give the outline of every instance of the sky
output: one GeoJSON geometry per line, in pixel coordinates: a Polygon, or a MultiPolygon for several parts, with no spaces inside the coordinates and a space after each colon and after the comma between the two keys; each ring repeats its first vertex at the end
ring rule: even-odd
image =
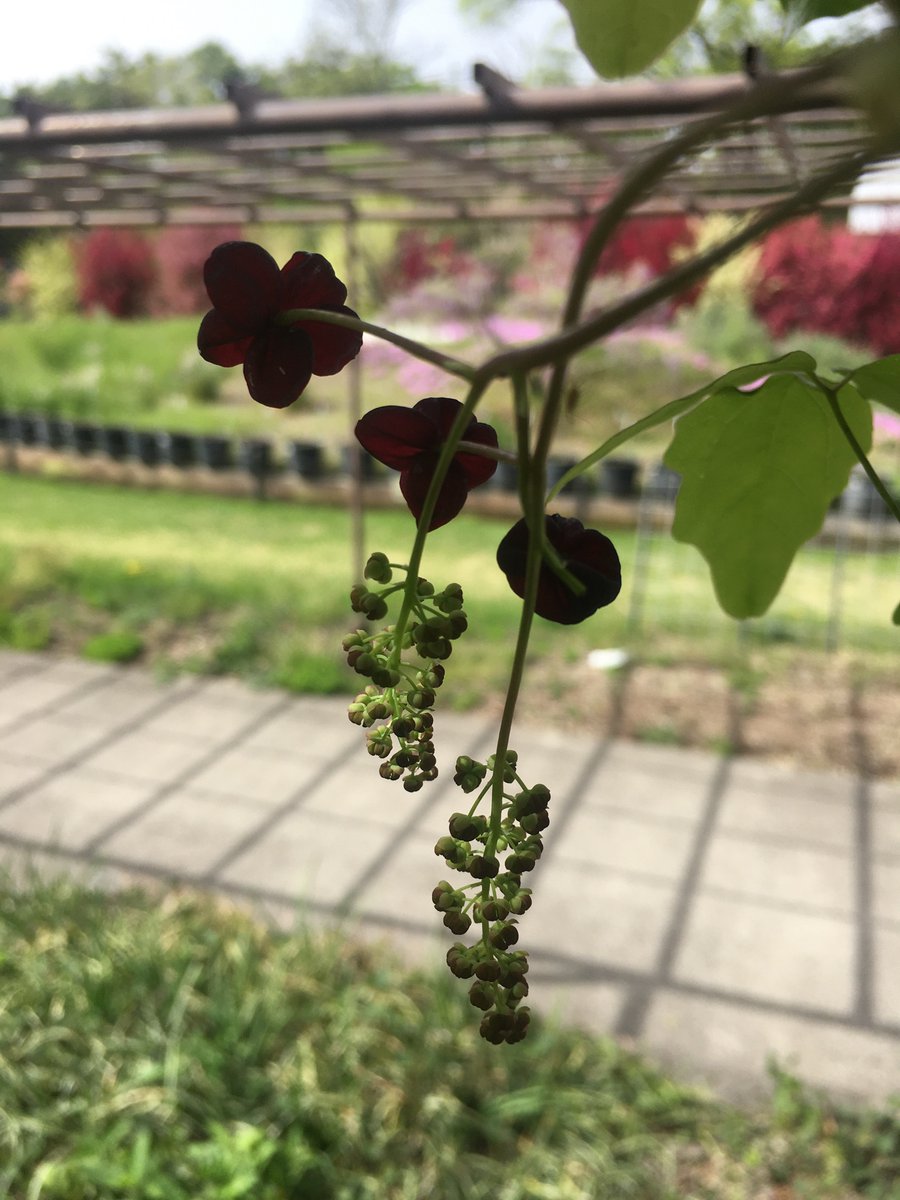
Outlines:
{"type": "MultiPolygon", "coordinates": [[[[166,55],[184,53],[211,39],[225,44],[243,63],[277,64],[289,56],[301,56],[321,0],[154,0],[148,5],[120,0],[53,0],[49,6],[34,1],[16,6],[15,20],[7,24],[0,48],[0,92],[10,94],[18,88],[97,68],[107,47],[122,51],[132,58],[150,50],[166,55]]],[[[486,31],[460,18],[457,0],[406,0],[396,27],[394,57],[415,63],[426,80],[462,88],[470,85],[472,64],[479,59],[514,78],[522,74],[530,52],[553,30],[555,38],[564,18],[557,0],[532,0],[521,9],[514,26],[486,31]]]]}

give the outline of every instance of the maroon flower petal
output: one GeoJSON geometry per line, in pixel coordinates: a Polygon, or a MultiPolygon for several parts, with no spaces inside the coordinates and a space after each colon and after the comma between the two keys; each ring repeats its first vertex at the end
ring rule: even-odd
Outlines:
{"type": "MultiPolygon", "coordinates": [[[[358,355],[362,347],[362,336],[360,332],[317,321],[298,322],[294,327],[302,329],[310,336],[313,346],[313,373],[320,376],[332,375],[337,373],[358,355]]],[[[338,307],[314,305],[321,308],[328,307],[332,310],[358,319],[358,314],[345,306],[338,307]]]]}
{"type": "Polygon", "coordinates": [[[433,424],[415,410],[398,406],[383,406],[367,412],[355,426],[355,435],[362,446],[374,457],[393,470],[404,470],[410,466],[412,460],[425,451],[436,451],[438,444],[433,424]]]}
{"type": "MultiPolygon", "coordinates": [[[[481,485],[493,476],[497,468],[497,459],[461,451],[454,456],[454,461],[459,464],[465,473],[468,488],[471,489],[481,485]]],[[[493,427],[487,424],[473,420],[464,433],[464,440],[494,448],[498,447],[498,436],[493,427]]]]}
{"type": "Polygon", "coordinates": [[[292,308],[340,308],[346,300],[347,292],[345,285],[337,278],[331,264],[321,254],[297,251],[280,272],[280,295],[278,307],[281,311],[292,308]]]}
{"type": "Polygon", "coordinates": [[[253,340],[252,336],[240,336],[216,309],[212,309],[204,317],[198,330],[197,343],[200,355],[207,361],[223,367],[231,367],[243,362],[253,340]]]}
{"type": "MultiPolygon", "coordinates": [[[[400,475],[400,488],[410,510],[418,522],[433,477],[438,457],[437,452],[421,453],[400,475]]],[[[429,532],[440,527],[454,518],[464,506],[468,493],[465,476],[461,468],[452,461],[439,494],[428,528],[429,532]]]]}
{"type": "MultiPolygon", "coordinates": [[[[537,614],[556,623],[567,624],[579,623],[616,599],[621,588],[621,567],[613,543],[599,531],[584,528],[580,521],[554,514],[545,518],[547,540],[558,550],[568,570],[585,585],[585,592],[577,597],[546,564],[541,566],[536,604],[537,614]]],[[[529,540],[529,530],[523,518],[503,537],[497,552],[497,561],[515,594],[524,596],[526,562],[529,540]]]]}
{"type": "Polygon", "coordinates": [[[254,339],[244,362],[244,374],[251,397],[258,402],[272,408],[284,408],[297,400],[309,382],[312,372],[312,347],[308,335],[301,330],[272,328],[254,339]]]}
{"type": "MultiPolygon", "coordinates": [[[[463,405],[457,400],[446,397],[428,397],[416,403],[414,410],[432,420],[437,430],[437,444],[442,443],[449,435],[453,425],[463,405]]],[[[497,461],[480,455],[458,452],[453,460],[463,468],[469,489],[479,486],[488,480],[496,471],[497,461]]],[[[490,425],[478,421],[472,416],[464,429],[462,439],[489,446],[498,447],[498,438],[496,432],[490,425]]]]}
{"type": "Polygon", "coordinates": [[[277,309],[280,291],[280,272],[276,262],[262,247],[254,243],[234,241],[222,244],[214,249],[204,265],[204,282],[212,304],[237,333],[246,336],[260,331],[277,309]]]}

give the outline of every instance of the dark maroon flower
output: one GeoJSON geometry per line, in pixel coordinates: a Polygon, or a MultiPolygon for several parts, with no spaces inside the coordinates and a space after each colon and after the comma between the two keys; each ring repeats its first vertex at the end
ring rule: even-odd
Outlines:
{"type": "MultiPolygon", "coordinates": [[[[367,412],[356,425],[355,434],[362,446],[374,457],[389,467],[400,472],[400,488],[411,512],[418,520],[443,445],[462,406],[457,400],[445,397],[431,397],[417,402],[411,409],[398,406],[385,406],[367,412]]],[[[448,523],[462,510],[470,490],[486,482],[496,470],[497,462],[492,458],[461,450],[453,456],[436,502],[429,531],[448,523]]],[[[497,433],[490,425],[479,422],[472,416],[462,435],[463,440],[494,448],[498,445],[497,433]]]]}
{"type": "Polygon", "coordinates": [[[323,322],[303,321],[285,326],[278,315],[295,308],[318,308],[357,317],[357,313],[343,305],[347,290],[323,255],[298,251],[282,269],[261,245],[238,241],[224,243],[214,250],[204,265],[204,284],[214,307],[204,317],[198,333],[198,349],[203,359],[226,368],[243,363],[245,379],[252,398],[268,407],[283,408],[294,402],[306,388],[312,374],[323,376],[337,373],[361,351],[362,334],[323,322]]]}
{"type": "MultiPolygon", "coordinates": [[[[558,552],[567,570],[586,586],[582,595],[575,595],[546,562],[541,565],[536,605],[537,614],[549,620],[563,624],[579,623],[615,600],[621,590],[621,570],[619,558],[611,540],[597,530],[586,529],[579,520],[554,514],[545,517],[545,529],[547,540],[558,552]]],[[[526,521],[522,519],[508,531],[498,547],[497,560],[513,591],[520,597],[524,595],[529,533],[526,521]]]]}

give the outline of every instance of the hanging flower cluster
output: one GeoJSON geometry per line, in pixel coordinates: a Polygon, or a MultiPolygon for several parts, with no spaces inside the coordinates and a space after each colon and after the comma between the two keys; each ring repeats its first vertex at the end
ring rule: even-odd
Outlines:
{"type": "Polygon", "coordinates": [[[345,306],[346,288],[323,255],[298,251],[282,269],[259,244],[238,241],[221,244],[214,250],[204,265],[204,282],[213,307],[202,320],[198,334],[198,350],[205,360],[225,368],[241,364],[251,398],[271,408],[284,408],[296,401],[306,388],[312,375],[326,376],[336,374],[360,352],[363,336],[357,331],[311,320],[291,321],[290,310],[316,308],[354,317],[358,314],[345,306]]]}

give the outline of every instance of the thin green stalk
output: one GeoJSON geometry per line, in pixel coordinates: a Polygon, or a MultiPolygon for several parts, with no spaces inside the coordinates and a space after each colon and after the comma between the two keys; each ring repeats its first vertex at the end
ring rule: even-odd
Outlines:
{"type": "Polygon", "coordinates": [[[880,478],[871,463],[842,412],[836,391],[817,378],[818,385],[825,395],[837,422],[844,436],[873,485],[898,522],[900,522],[900,507],[880,478]]]}
{"type": "Polygon", "coordinates": [[[473,383],[476,373],[476,367],[388,329],[349,315],[325,310],[305,308],[295,308],[279,313],[276,319],[279,325],[289,325],[302,321],[313,321],[334,325],[357,332],[366,333],[397,346],[412,356],[436,365],[448,373],[473,383]]]}
{"type": "Polygon", "coordinates": [[[407,569],[407,575],[402,605],[395,627],[393,656],[391,665],[395,670],[400,660],[403,639],[408,621],[417,597],[417,583],[421,561],[430,524],[441,488],[454,455],[458,452],[462,435],[487,385],[486,383],[472,385],[467,397],[455,419],[441,450],[417,524],[416,533],[407,569]]]}

